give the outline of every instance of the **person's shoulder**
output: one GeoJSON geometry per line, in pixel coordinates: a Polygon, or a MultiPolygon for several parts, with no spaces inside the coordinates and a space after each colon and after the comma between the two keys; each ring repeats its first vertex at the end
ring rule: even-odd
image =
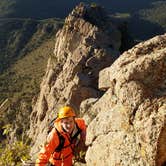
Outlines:
{"type": "Polygon", "coordinates": [[[75,121],[79,123],[85,123],[85,120],[82,118],[75,118],[75,121]]]}
{"type": "Polygon", "coordinates": [[[80,129],[86,129],[86,125],[84,119],[80,118],[76,118],[75,120],[77,124],[80,129]]]}
{"type": "Polygon", "coordinates": [[[54,127],[48,135],[47,140],[49,142],[52,140],[59,140],[58,134],[56,128],[54,127]]]}

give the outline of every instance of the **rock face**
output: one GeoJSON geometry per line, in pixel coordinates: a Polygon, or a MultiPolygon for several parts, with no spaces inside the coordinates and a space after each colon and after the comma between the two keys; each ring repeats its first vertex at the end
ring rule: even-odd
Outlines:
{"type": "Polygon", "coordinates": [[[34,100],[34,107],[31,116],[31,125],[29,135],[32,139],[34,143],[31,153],[34,158],[39,149],[39,147],[44,141],[47,134],[47,124],[55,115],[60,106],[67,104],[71,105],[76,109],[78,114],[83,114],[88,126],[87,133],[87,144],[89,147],[86,156],[87,165],[92,166],[96,165],[111,166],[163,166],[166,161],[166,80],[166,35],[156,37],[140,44],[125,52],[115,61],[119,54],[119,50],[121,46],[121,34],[115,25],[112,25],[110,19],[102,8],[97,6],[86,6],[80,3],[66,19],[64,26],[56,35],[56,39],[54,55],[49,60],[45,76],[41,85],[41,91],[37,101],[34,100]]]}
{"type": "Polygon", "coordinates": [[[56,38],[55,48],[54,55],[56,56],[50,58],[48,64],[45,76],[41,85],[41,90],[40,95],[36,101],[34,101],[34,106],[33,111],[31,115],[31,124],[30,128],[29,135],[35,143],[32,149],[32,156],[35,156],[39,150],[39,145],[44,142],[46,136],[47,127],[48,123],[55,115],[60,106],[67,104],[71,105],[77,110],[79,109],[81,102],[89,98],[99,98],[103,92],[98,89],[98,83],[99,71],[111,65],[114,61],[119,55],[119,51],[121,44],[121,34],[117,27],[111,23],[110,19],[102,8],[97,6],[86,6],[80,3],[72,12],[66,19],[63,28],[57,33],[56,38]]]}
{"type": "Polygon", "coordinates": [[[159,36],[137,45],[131,49],[125,52],[116,60],[112,66],[102,70],[99,75],[99,88],[106,91],[104,95],[94,103],[90,104],[86,107],[86,104],[82,104],[83,113],[85,108],[88,108],[84,116],[88,124],[87,137],[87,143],[89,146],[86,156],[87,165],[122,166],[163,166],[166,162],[166,33],[165,35],[159,36]]]}

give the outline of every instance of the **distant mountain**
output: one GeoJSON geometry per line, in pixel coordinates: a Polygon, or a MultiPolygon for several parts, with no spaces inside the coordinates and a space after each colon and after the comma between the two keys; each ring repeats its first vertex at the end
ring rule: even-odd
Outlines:
{"type": "Polygon", "coordinates": [[[63,21],[59,19],[49,19],[40,21],[32,19],[18,19],[12,18],[14,19],[5,18],[7,19],[1,19],[0,22],[0,51],[0,72],[1,74],[3,70],[7,68],[16,61],[16,60],[25,55],[31,51],[36,48],[43,42],[57,32],[58,29],[63,25],[63,21]]]}
{"type": "Polygon", "coordinates": [[[129,31],[131,35],[136,40],[146,40],[153,37],[157,35],[160,35],[166,32],[166,1],[158,1],[154,2],[147,8],[144,8],[134,12],[132,15],[131,13],[131,17],[126,20],[128,23],[129,31]]]}
{"type": "Polygon", "coordinates": [[[77,4],[81,2],[93,4],[94,3],[98,4],[106,8],[111,15],[130,15],[130,18],[125,19],[129,26],[129,31],[135,40],[146,40],[156,35],[166,33],[166,0],[135,0],[137,1],[129,0],[111,0],[113,1],[105,0],[101,1],[97,0],[92,1],[88,0],[72,0],[68,1],[62,0],[57,1],[53,0],[47,0],[47,2],[44,0],[0,0],[0,18],[23,18],[40,19],[44,19],[52,17],[61,18],[65,18],[77,4]]]}
{"type": "MultiPolygon", "coordinates": [[[[126,12],[133,13],[141,9],[143,9],[148,8],[151,4],[152,2],[156,2],[156,0],[134,0],[136,1],[130,0],[102,0],[103,1],[95,0],[92,1],[88,0],[72,0],[68,1],[64,0],[46,0],[48,1],[42,0],[1,0],[0,3],[0,18],[7,17],[12,17],[33,18],[40,19],[52,17],[65,18],[68,14],[79,2],[92,3],[96,3],[105,7],[110,11],[113,12],[126,12]]],[[[161,0],[159,1],[163,1],[165,0],[161,0]]]]}

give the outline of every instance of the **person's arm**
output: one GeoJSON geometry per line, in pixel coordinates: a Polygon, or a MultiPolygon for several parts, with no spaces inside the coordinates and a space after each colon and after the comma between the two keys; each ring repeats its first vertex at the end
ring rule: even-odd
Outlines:
{"type": "Polygon", "coordinates": [[[48,136],[46,145],[43,147],[39,153],[38,158],[37,158],[35,166],[46,166],[46,165],[48,162],[51,155],[59,144],[59,139],[55,129],[53,129],[48,136]]]}
{"type": "Polygon", "coordinates": [[[76,123],[77,121],[78,127],[82,130],[81,133],[81,138],[84,142],[86,138],[86,126],[85,121],[81,118],[76,118],[76,123]]]}

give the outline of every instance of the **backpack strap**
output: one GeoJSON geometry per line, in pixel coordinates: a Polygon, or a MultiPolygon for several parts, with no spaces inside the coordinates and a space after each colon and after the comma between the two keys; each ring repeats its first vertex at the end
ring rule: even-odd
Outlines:
{"type": "MultiPolygon", "coordinates": [[[[77,125],[78,130],[74,136],[70,139],[69,140],[70,144],[65,146],[64,147],[65,140],[64,136],[55,128],[57,134],[59,139],[59,145],[55,148],[54,152],[59,152],[63,149],[69,147],[71,148],[72,152],[72,153],[69,154],[62,159],[64,159],[68,158],[71,154],[73,154],[73,149],[71,145],[72,145],[74,141],[80,133],[81,131],[82,130],[78,128],[78,127],[77,125]]],[[[56,160],[63,160],[60,158],[53,158],[56,160]]]]}
{"type": "Polygon", "coordinates": [[[73,137],[69,140],[70,142],[70,144],[66,146],[64,146],[65,140],[65,139],[61,133],[55,128],[57,134],[59,139],[59,145],[55,148],[55,152],[59,152],[64,148],[65,148],[69,146],[71,146],[71,145],[81,132],[82,131],[78,126],[76,122],[77,131],[78,130],[73,137]]]}
{"type": "Polygon", "coordinates": [[[55,120],[58,118],[56,116],[55,118],[51,120],[48,126],[47,133],[48,135],[54,127],[55,120]]]}
{"type": "Polygon", "coordinates": [[[63,149],[65,141],[65,139],[56,128],[54,129],[56,130],[59,140],[59,145],[55,148],[55,152],[59,152],[63,149]]]}
{"type": "Polygon", "coordinates": [[[82,131],[79,127],[77,123],[76,122],[77,131],[73,137],[71,137],[71,141],[69,142],[73,143],[73,140],[77,138],[78,136],[82,131]]]}

